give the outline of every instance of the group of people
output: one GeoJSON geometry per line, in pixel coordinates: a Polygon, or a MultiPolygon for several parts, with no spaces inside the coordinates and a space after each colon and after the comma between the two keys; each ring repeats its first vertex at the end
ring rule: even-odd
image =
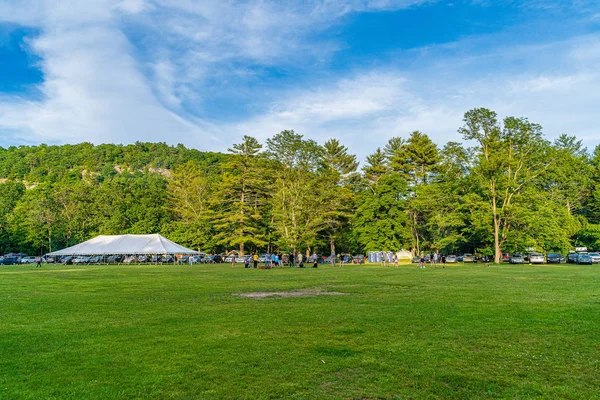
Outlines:
{"type": "MultiPolygon", "coordinates": [[[[313,268],[318,268],[318,256],[314,253],[312,257],[306,257],[299,253],[296,257],[293,253],[287,254],[287,262],[289,267],[295,267],[304,268],[306,262],[312,261],[313,268]]],[[[277,267],[282,268],[284,265],[284,255],[281,253],[275,254],[267,254],[264,255],[264,265],[260,267],[260,268],[265,269],[275,268],[277,267]]],[[[244,257],[244,268],[251,268],[251,264],[255,268],[259,268],[259,257],[257,253],[244,257]]],[[[232,262],[232,267],[235,267],[235,258],[232,262]]]]}
{"type": "MultiPolygon", "coordinates": [[[[442,254],[436,253],[435,253],[430,257],[429,258],[429,263],[435,267],[436,268],[440,267],[441,265],[441,268],[445,268],[446,264],[446,256],[442,254]]],[[[426,268],[427,260],[424,255],[421,255],[420,259],[419,264],[418,263],[419,268],[426,268]]]]}

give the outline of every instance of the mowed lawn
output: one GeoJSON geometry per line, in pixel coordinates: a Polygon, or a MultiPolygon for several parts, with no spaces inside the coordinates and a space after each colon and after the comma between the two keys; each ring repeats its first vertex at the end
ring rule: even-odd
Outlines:
{"type": "Polygon", "coordinates": [[[241,267],[202,265],[58,266],[0,266],[0,399],[103,399],[156,398],[160,399],[363,398],[415,399],[520,398],[592,399],[600,396],[600,266],[506,266],[458,265],[443,269],[419,269],[413,265],[387,269],[378,265],[265,270],[247,270],[241,267]],[[341,292],[345,295],[292,298],[248,299],[233,294],[258,291],[291,291],[304,289],[341,292]]]}

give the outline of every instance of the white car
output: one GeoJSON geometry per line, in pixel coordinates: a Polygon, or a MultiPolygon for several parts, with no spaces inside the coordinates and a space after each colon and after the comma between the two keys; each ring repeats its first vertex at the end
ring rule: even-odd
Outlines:
{"type": "Polygon", "coordinates": [[[529,262],[532,264],[544,264],[545,262],[545,258],[543,254],[539,253],[532,253],[530,254],[529,255],[529,262]]]}
{"type": "Polygon", "coordinates": [[[589,253],[589,255],[591,258],[593,263],[595,264],[599,264],[600,262],[600,253],[589,253]]]}
{"type": "Polygon", "coordinates": [[[21,264],[32,264],[36,262],[36,257],[32,256],[29,256],[21,258],[21,264]]]}

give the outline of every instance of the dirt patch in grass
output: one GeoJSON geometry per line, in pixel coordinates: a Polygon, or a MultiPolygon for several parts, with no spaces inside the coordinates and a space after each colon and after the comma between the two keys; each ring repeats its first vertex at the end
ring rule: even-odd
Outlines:
{"type": "Polygon", "coordinates": [[[305,297],[339,295],[347,295],[347,293],[335,292],[326,292],[319,289],[306,289],[302,290],[299,290],[283,292],[259,292],[237,293],[233,295],[244,298],[263,299],[269,297],[290,298],[305,297]]]}

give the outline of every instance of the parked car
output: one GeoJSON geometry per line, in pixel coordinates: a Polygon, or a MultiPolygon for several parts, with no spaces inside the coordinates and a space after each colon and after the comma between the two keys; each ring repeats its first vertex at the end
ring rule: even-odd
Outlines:
{"type": "Polygon", "coordinates": [[[364,264],[365,262],[365,256],[363,255],[357,255],[353,256],[353,263],[356,264],[364,264]]]}
{"type": "Polygon", "coordinates": [[[475,263],[476,261],[476,260],[473,254],[469,253],[464,253],[462,257],[462,262],[467,263],[475,263]]]}
{"type": "Polygon", "coordinates": [[[593,263],[595,264],[599,264],[600,262],[600,253],[595,252],[593,253],[589,253],[589,255],[591,258],[593,263]]]}
{"type": "Polygon", "coordinates": [[[343,263],[347,264],[352,263],[353,259],[352,255],[348,254],[342,254],[341,256],[340,254],[340,259],[343,263]]]}
{"type": "Polygon", "coordinates": [[[510,259],[510,264],[524,264],[525,262],[525,260],[522,254],[518,253],[513,253],[510,259]]]}
{"type": "Polygon", "coordinates": [[[529,262],[532,264],[543,264],[545,263],[545,259],[543,254],[535,252],[529,254],[529,262]]]}
{"type": "Polygon", "coordinates": [[[460,255],[457,257],[457,261],[459,262],[463,262],[463,257],[464,256],[460,255]]]}
{"type": "Polygon", "coordinates": [[[129,264],[136,263],[137,261],[137,257],[134,255],[129,255],[124,258],[123,263],[129,264]]]}
{"type": "Polygon", "coordinates": [[[411,263],[419,263],[420,261],[420,256],[417,256],[413,257],[411,261],[413,262],[411,263]]]}
{"type": "Polygon", "coordinates": [[[0,264],[5,265],[14,265],[17,263],[17,259],[18,258],[14,257],[5,256],[0,259],[0,264]]]}
{"type": "Polygon", "coordinates": [[[590,254],[584,253],[579,253],[577,259],[577,264],[589,264],[589,265],[593,264],[592,258],[591,258],[590,254]]]}
{"type": "Polygon", "coordinates": [[[72,259],[72,264],[88,264],[90,260],[90,257],[84,256],[80,256],[82,257],[76,257],[72,259]]]}
{"type": "Polygon", "coordinates": [[[546,257],[546,263],[551,264],[557,264],[561,263],[563,257],[560,254],[556,253],[548,253],[546,257]]]}
{"type": "Polygon", "coordinates": [[[36,257],[34,256],[24,256],[26,257],[22,257],[20,261],[21,264],[34,264],[36,261],[36,257]]]}
{"type": "Polygon", "coordinates": [[[502,253],[501,262],[505,263],[509,263],[511,257],[509,253],[504,252],[502,253]]]}
{"type": "Polygon", "coordinates": [[[457,263],[458,261],[458,257],[455,255],[449,255],[447,256],[446,257],[446,263],[457,263]]]}
{"type": "Polygon", "coordinates": [[[69,265],[73,263],[73,259],[75,259],[71,256],[66,256],[61,259],[61,264],[69,265]]]}
{"type": "Polygon", "coordinates": [[[577,263],[578,253],[569,253],[567,257],[566,263],[577,263]]]}

